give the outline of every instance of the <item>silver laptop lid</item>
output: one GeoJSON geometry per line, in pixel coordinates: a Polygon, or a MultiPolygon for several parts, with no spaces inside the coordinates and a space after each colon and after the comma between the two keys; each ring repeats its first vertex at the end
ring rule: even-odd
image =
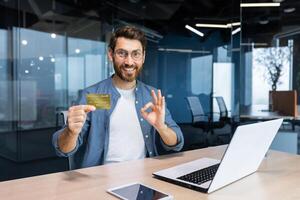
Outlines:
{"type": "Polygon", "coordinates": [[[246,125],[240,126],[236,129],[235,133],[225,153],[220,165],[212,182],[209,188],[208,193],[212,192],[220,188],[244,177],[250,174],[255,172],[258,168],[272,142],[282,123],[283,119],[274,120],[246,125]]]}

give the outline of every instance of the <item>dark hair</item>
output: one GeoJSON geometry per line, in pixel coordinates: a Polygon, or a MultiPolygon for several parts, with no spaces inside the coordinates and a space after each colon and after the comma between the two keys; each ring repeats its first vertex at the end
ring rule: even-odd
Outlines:
{"type": "Polygon", "coordinates": [[[121,37],[123,37],[127,39],[138,40],[140,41],[142,45],[143,51],[145,51],[147,43],[147,41],[144,32],[137,28],[132,26],[125,26],[118,29],[114,32],[113,33],[111,38],[110,40],[109,47],[113,52],[115,49],[116,43],[118,38],[121,37]]]}

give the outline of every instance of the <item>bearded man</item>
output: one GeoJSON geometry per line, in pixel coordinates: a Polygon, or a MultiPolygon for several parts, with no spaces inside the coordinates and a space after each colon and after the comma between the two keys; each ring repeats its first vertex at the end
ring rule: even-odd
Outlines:
{"type": "Polygon", "coordinates": [[[155,143],[156,137],[160,137],[162,145],[166,150],[181,151],[184,141],[182,133],[177,124],[175,123],[165,105],[165,98],[160,91],[137,80],[137,78],[143,67],[145,59],[146,41],[145,34],[140,30],[134,27],[125,26],[113,33],[110,41],[108,55],[109,59],[113,64],[115,72],[111,77],[100,82],[83,90],[82,94],[79,98],[77,105],[70,107],[68,111],[67,124],[53,135],[52,141],[56,151],[59,156],[72,157],[72,169],[94,166],[109,163],[140,159],[158,155],[157,148],[155,143]],[[98,109],[93,105],[88,105],[87,97],[92,94],[98,94],[101,101],[101,96],[106,96],[102,100],[105,100],[108,105],[105,109],[98,109]]]}

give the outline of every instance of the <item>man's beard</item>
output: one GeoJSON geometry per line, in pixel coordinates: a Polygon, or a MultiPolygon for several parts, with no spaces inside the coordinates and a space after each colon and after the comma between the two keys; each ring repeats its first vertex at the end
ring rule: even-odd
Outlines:
{"type": "Polygon", "coordinates": [[[131,82],[135,80],[141,71],[143,66],[140,67],[140,68],[135,65],[131,65],[131,66],[123,64],[122,64],[118,66],[117,67],[116,63],[112,63],[114,64],[114,70],[117,76],[122,80],[127,82],[131,82]],[[129,71],[127,73],[126,69],[131,69],[133,70],[132,73],[129,71]]]}

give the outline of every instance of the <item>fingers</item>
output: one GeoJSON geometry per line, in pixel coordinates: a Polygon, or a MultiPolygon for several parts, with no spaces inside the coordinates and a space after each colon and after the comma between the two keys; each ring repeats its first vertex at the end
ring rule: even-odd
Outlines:
{"type": "Polygon", "coordinates": [[[141,112],[144,113],[146,113],[146,110],[149,108],[153,109],[154,108],[154,104],[152,102],[148,102],[145,106],[141,108],[141,112]]]}
{"type": "Polygon", "coordinates": [[[157,104],[157,97],[154,91],[155,90],[151,90],[151,94],[153,99],[153,103],[156,104],[157,104]]]}
{"type": "Polygon", "coordinates": [[[69,112],[71,111],[75,111],[82,110],[87,113],[91,111],[92,111],[96,110],[95,106],[91,105],[76,105],[78,106],[74,106],[70,107],[69,112]]]}
{"type": "Polygon", "coordinates": [[[161,107],[163,103],[163,98],[165,97],[162,97],[162,94],[160,89],[158,89],[157,96],[156,95],[154,90],[151,90],[151,97],[152,95],[154,105],[156,105],[160,107],[161,107]]]}
{"type": "Polygon", "coordinates": [[[152,102],[148,102],[145,106],[141,108],[141,113],[144,118],[147,119],[149,114],[146,110],[150,108],[153,109],[154,109],[154,104],[152,102]]]}
{"type": "Polygon", "coordinates": [[[162,97],[161,90],[158,90],[158,100],[157,105],[160,106],[162,105],[162,97]]]}
{"type": "Polygon", "coordinates": [[[68,122],[71,123],[85,122],[86,118],[85,115],[83,115],[75,116],[77,115],[73,116],[70,118],[69,118],[68,122]]]}
{"type": "Polygon", "coordinates": [[[161,104],[162,109],[165,109],[165,97],[163,95],[162,100],[162,106],[161,104]]]}
{"type": "Polygon", "coordinates": [[[87,113],[93,111],[97,110],[96,109],[96,107],[92,105],[84,105],[84,111],[87,113]]]}
{"type": "Polygon", "coordinates": [[[68,123],[68,127],[72,134],[78,135],[80,133],[83,126],[86,120],[87,113],[96,109],[94,106],[88,105],[76,105],[78,106],[73,106],[69,108],[68,113],[68,119],[67,117],[68,123]]]}

